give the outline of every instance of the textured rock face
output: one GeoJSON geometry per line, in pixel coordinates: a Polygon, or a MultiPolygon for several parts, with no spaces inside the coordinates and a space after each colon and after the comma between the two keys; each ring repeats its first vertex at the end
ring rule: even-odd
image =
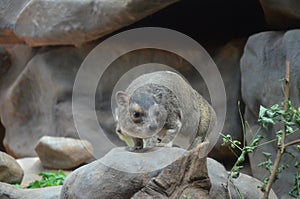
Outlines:
{"type": "Polygon", "coordinates": [[[35,148],[36,151],[40,159],[43,166],[47,168],[54,169],[70,169],[78,167],[78,166],[87,162],[91,160],[93,156],[93,147],[88,141],[84,140],[74,139],[70,138],[56,137],[45,136],[40,139],[35,148]]]}
{"type": "Polygon", "coordinates": [[[24,174],[22,169],[15,159],[12,157],[6,154],[7,153],[0,152],[0,182],[3,182],[11,184],[20,184],[22,180],[24,174]]]}
{"type": "MultiPolygon", "coordinates": [[[[92,199],[101,197],[101,199],[110,198],[123,199],[130,198],[134,199],[149,198],[179,198],[177,196],[193,198],[229,198],[227,187],[228,180],[227,178],[228,174],[223,165],[212,159],[205,157],[201,159],[201,152],[200,147],[188,153],[182,149],[174,148],[168,148],[164,150],[170,156],[178,156],[178,159],[166,167],[152,172],[145,172],[157,162],[161,162],[166,159],[165,154],[149,161],[142,161],[136,158],[127,158],[130,157],[123,148],[118,148],[114,149],[105,156],[105,160],[101,159],[80,168],[69,175],[64,184],[61,193],[61,199],[73,198],[92,199]],[[130,169],[141,172],[131,172],[123,171],[113,168],[123,168],[128,166],[135,167],[130,169]],[[119,159],[120,153],[124,157],[119,159]]],[[[241,194],[247,198],[262,198],[263,193],[256,187],[262,183],[261,182],[242,173],[240,177],[231,184],[231,195],[233,199],[240,199],[239,193],[235,190],[239,189],[241,194]]],[[[271,190],[270,198],[277,199],[276,195],[271,190]]]]}
{"type": "Polygon", "coordinates": [[[51,187],[42,188],[36,189],[24,189],[16,188],[15,186],[4,183],[0,183],[0,198],[3,199],[33,199],[31,198],[40,199],[58,199],[60,194],[61,186],[51,187]]]}
{"type": "Polygon", "coordinates": [[[98,1],[94,0],[82,1],[58,1],[26,0],[21,3],[16,3],[15,1],[5,0],[0,2],[0,25],[1,29],[0,34],[0,43],[4,43],[25,42],[31,46],[52,45],[79,45],[94,40],[139,20],[177,1],[178,0],[171,0],[163,1],[159,0],[151,1],[129,0],[122,1],[116,0],[102,0],[98,1]]]}
{"type": "Polygon", "coordinates": [[[61,199],[81,198],[84,199],[95,199],[100,197],[104,199],[112,198],[117,199],[122,199],[129,198],[136,192],[142,188],[150,179],[158,174],[158,171],[148,172],[143,172],[143,164],[148,164],[145,162],[143,162],[128,156],[128,152],[123,149],[117,150],[114,149],[105,156],[106,161],[99,160],[95,161],[76,170],[67,177],[63,186],[61,193],[61,199]],[[120,168],[127,168],[128,164],[136,168],[130,168],[128,169],[139,170],[143,173],[128,173],[114,168],[120,166],[120,168]],[[122,159],[118,159],[119,153],[123,153],[124,155],[122,159]]]}
{"type": "MultiPolygon", "coordinates": [[[[241,60],[242,84],[242,95],[246,105],[245,116],[245,120],[249,122],[254,133],[258,128],[257,123],[259,107],[261,105],[269,107],[276,103],[280,103],[284,100],[282,89],[282,83],[280,80],[285,77],[285,72],[286,60],[290,61],[291,70],[290,75],[290,99],[295,107],[300,106],[300,68],[299,66],[300,30],[293,30],[285,33],[281,32],[264,32],[250,37],[245,48],[244,54],[241,60]]],[[[277,148],[275,141],[274,143],[262,146],[258,150],[250,159],[253,175],[259,179],[264,177],[265,170],[256,165],[260,162],[265,161],[265,159],[261,152],[263,151],[272,153],[274,159],[277,148]]],[[[295,168],[291,165],[291,167],[285,171],[286,173],[280,176],[280,180],[274,184],[273,188],[278,195],[284,198],[288,197],[288,193],[293,184],[293,176],[295,172],[295,168]]],[[[266,140],[271,140],[275,138],[275,133],[280,127],[271,128],[269,132],[264,133],[266,140]]],[[[287,149],[296,155],[299,161],[300,156],[298,151],[293,147],[287,149]]],[[[287,142],[296,139],[300,139],[299,134],[294,136],[288,136],[287,142]]],[[[283,161],[290,159],[288,155],[283,157],[283,161]]],[[[252,138],[249,132],[247,134],[249,140],[252,138]]]]}
{"type": "Polygon", "coordinates": [[[6,131],[4,142],[7,151],[12,155],[16,157],[35,156],[34,147],[36,143],[43,135],[47,135],[67,137],[78,137],[73,123],[73,118],[71,112],[71,92],[76,72],[80,64],[87,52],[89,52],[89,47],[78,49],[69,47],[36,51],[25,46],[16,46],[13,48],[6,48],[12,63],[10,68],[0,80],[1,98],[0,102],[1,110],[1,119],[6,131]],[[68,123],[73,125],[67,125],[68,123]]]}
{"type": "MultiPolygon", "coordinates": [[[[238,199],[242,198],[240,194],[245,198],[253,199],[263,198],[263,192],[260,191],[258,187],[262,184],[262,182],[248,175],[241,173],[237,179],[232,180],[229,187],[228,184],[228,173],[222,164],[213,159],[209,158],[207,160],[207,165],[209,177],[211,181],[212,186],[209,194],[212,199],[224,198],[229,199],[229,190],[230,188],[231,198],[234,199],[238,199]]],[[[271,199],[277,199],[275,192],[271,189],[269,197],[271,199]]]]}
{"type": "Polygon", "coordinates": [[[164,148],[158,157],[146,158],[154,152],[152,148],[145,153],[135,154],[133,159],[132,153],[126,152],[123,147],[114,149],[103,158],[76,170],[71,174],[67,178],[61,192],[61,199],[74,198],[87,198],[91,199],[100,197],[104,199],[109,198],[121,199],[130,198],[145,198],[149,197],[158,198],[173,198],[181,195],[183,191],[188,194],[192,194],[194,190],[184,190],[187,186],[197,189],[207,198],[210,185],[206,167],[206,157],[203,157],[200,150],[204,148],[202,145],[187,154],[185,150],[178,148],[164,148]],[[165,168],[155,166],[159,165],[171,156],[175,157],[173,162],[165,168]],[[120,153],[123,156],[120,160],[120,153]],[[164,156],[168,153],[168,157],[164,156]],[[198,158],[201,154],[202,158],[198,158]],[[153,169],[154,167],[159,169],[153,169]]]}
{"type": "Polygon", "coordinates": [[[279,0],[260,0],[261,5],[264,11],[265,17],[267,22],[272,26],[278,28],[292,28],[299,27],[300,17],[299,11],[300,7],[300,2],[296,0],[287,0],[283,1],[279,0]]]}
{"type": "Polygon", "coordinates": [[[189,198],[195,198],[196,196],[204,199],[209,198],[209,191],[211,187],[211,183],[208,175],[207,166],[206,148],[208,147],[209,143],[204,141],[195,148],[187,153],[183,155],[171,164],[163,168],[159,175],[152,179],[139,191],[132,196],[131,199],[148,198],[167,198],[171,199],[188,197],[189,198]]]}

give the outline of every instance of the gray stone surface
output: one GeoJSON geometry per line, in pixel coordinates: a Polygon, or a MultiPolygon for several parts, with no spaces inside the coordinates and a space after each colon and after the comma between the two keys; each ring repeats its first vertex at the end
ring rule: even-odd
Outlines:
{"type": "Polygon", "coordinates": [[[16,188],[15,186],[4,183],[0,183],[0,198],[3,199],[50,199],[59,199],[60,189],[61,191],[61,186],[50,187],[35,189],[24,189],[16,188]]]}
{"type": "MultiPolygon", "coordinates": [[[[76,170],[68,176],[62,189],[61,195],[61,199],[72,198],[84,198],[91,199],[100,197],[104,199],[107,198],[121,199],[130,198],[146,198],[146,195],[150,189],[152,197],[165,198],[159,193],[166,192],[170,198],[181,193],[188,184],[200,185],[195,187],[202,190],[208,194],[207,190],[210,185],[207,174],[206,165],[206,157],[199,158],[201,146],[199,149],[187,154],[185,150],[178,148],[165,148],[159,156],[150,156],[154,151],[145,149],[145,154],[141,153],[135,154],[127,152],[122,148],[118,148],[114,149],[103,158],[76,170]],[[178,157],[180,158],[173,162],[161,171],[162,167],[158,166],[167,161],[170,156],[178,157]],[[121,153],[124,158],[119,158],[121,153]],[[154,171],[153,168],[161,168],[154,171]],[[157,189],[154,187],[158,185],[157,189]]],[[[193,190],[185,190],[188,195],[193,190]]]]}
{"type": "MultiPolygon", "coordinates": [[[[259,128],[257,124],[259,106],[262,105],[266,107],[270,107],[274,104],[283,102],[284,97],[282,89],[283,81],[279,81],[285,77],[285,72],[286,60],[289,60],[291,68],[290,75],[290,99],[295,107],[300,106],[300,70],[299,63],[300,55],[299,51],[300,47],[300,30],[293,30],[286,32],[265,32],[254,35],[249,38],[241,61],[242,85],[242,93],[243,99],[246,105],[245,112],[245,120],[249,122],[253,132],[255,132],[259,128]]],[[[276,142],[259,147],[255,154],[249,157],[251,165],[253,176],[261,180],[265,175],[266,170],[256,165],[260,162],[265,161],[265,159],[261,152],[265,151],[273,154],[272,157],[274,160],[277,148],[276,142]]],[[[275,183],[273,187],[278,196],[282,198],[289,198],[288,193],[293,184],[293,177],[296,170],[292,164],[290,168],[286,170],[279,180],[275,183]]],[[[275,139],[275,132],[281,128],[278,126],[274,128],[270,128],[268,132],[261,131],[265,136],[265,141],[275,139]]],[[[294,153],[299,160],[300,156],[299,151],[297,151],[295,147],[291,147],[287,151],[294,153]]],[[[296,135],[287,137],[287,142],[296,139],[300,139],[299,134],[294,134],[296,135]]],[[[250,141],[252,136],[249,130],[247,133],[247,140],[250,141]]],[[[291,158],[286,154],[283,158],[283,162],[291,158]]]]}
{"type": "Polygon", "coordinates": [[[4,46],[11,60],[11,66],[7,72],[0,79],[0,105],[1,109],[0,113],[1,121],[5,129],[4,145],[8,153],[17,158],[29,156],[35,156],[34,147],[37,141],[44,135],[68,137],[79,137],[73,123],[73,118],[70,110],[71,104],[71,93],[76,72],[83,59],[91,47],[87,46],[80,49],[69,47],[41,49],[33,49],[26,46],[18,45],[16,46],[4,46]]]}
{"type": "Polygon", "coordinates": [[[41,161],[43,167],[53,169],[72,169],[77,167],[89,161],[93,158],[93,149],[92,145],[88,141],[84,140],[70,138],[58,137],[43,136],[36,145],[35,150],[41,161]]]}
{"type": "Polygon", "coordinates": [[[24,174],[23,170],[14,158],[7,154],[3,152],[0,152],[0,182],[3,182],[11,184],[20,184],[22,180],[24,174]]]}
{"type": "MultiPolygon", "coordinates": [[[[235,194],[235,197],[233,198],[239,199],[241,198],[237,190],[245,197],[245,199],[263,198],[263,194],[258,187],[259,186],[263,183],[262,182],[251,176],[241,173],[239,177],[232,182],[231,187],[231,191],[234,196],[235,194]]],[[[269,194],[269,199],[276,199],[278,198],[275,192],[274,193],[274,189],[272,189],[269,194]]]]}
{"type": "Polygon", "coordinates": [[[178,0],[169,0],[165,1],[157,0],[153,1],[129,0],[122,1],[116,0],[103,0],[99,1],[93,0],[79,1],[51,0],[53,1],[33,0],[27,0],[19,2],[8,0],[0,1],[0,43],[10,43],[25,42],[32,46],[61,45],[80,45],[89,41],[94,40],[135,22],[177,1],[178,0]]]}
{"type": "MultiPolygon", "coordinates": [[[[209,195],[209,190],[211,187],[211,183],[208,175],[207,166],[207,162],[206,151],[209,146],[209,142],[204,142],[196,146],[193,150],[192,150],[183,155],[167,166],[162,169],[159,175],[153,178],[139,191],[132,196],[131,199],[150,198],[174,199],[177,198],[201,198],[206,199],[210,198],[209,195]]],[[[171,147],[169,153],[172,152],[171,147]]],[[[155,157],[153,161],[156,161],[155,157]]]]}
{"type": "MultiPolygon", "coordinates": [[[[211,181],[212,186],[210,190],[210,197],[214,199],[225,198],[230,199],[228,190],[230,189],[231,199],[240,199],[243,197],[246,199],[258,199],[263,197],[263,192],[257,187],[263,183],[262,182],[248,175],[241,173],[237,179],[232,180],[229,187],[228,184],[228,173],[222,164],[213,159],[209,158],[207,160],[207,165],[209,177],[211,181]]],[[[269,197],[271,199],[277,199],[275,192],[271,189],[269,197]]]]}
{"type": "Polygon", "coordinates": [[[61,193],[61,199],[73,198],[90,199],[95,199],[101,197],[101,199],[109,199],[107,198],[122,199],[129,198],[136,192],[142,188],[150,179],[158,174],[158,171],[146,172],[143,168],[143,164],[151,163],[151,161],[146,162],[136,158],[132,158],[128,152],[124,149],[118,150],[114,149],[105,156],[106,160],[102,161],[101,159],[97,160],[74,171],[67,177],[63,186],[61,193]],[[129,168],[129,172],[131,169],[139,171],[141,169],[141,173],[137,172],[133,173],[129,173],[122,170],[118,170],[118,168],[124,168],[128,167],[128,165],[135,168],[129,168]],[[123,151],[123,159],[119,160],[119,153],[123,151]]]}
{"type": "MultiPolygon", "coordinates": [[[[201,151],[196,151],[189,153],[181,149],[175,148],[167,148],[161,156],[147,160],[139,158],[135,155],[135,158],[124,150],[124,148],[116,148],[111,151],[102,159],[95,161],[76,170],[68,176],[63,186],[61,194],[61,199],[73,198],[92,199],[101,197],[101,199],[110,198],[118,199],[135,198],[139,199],[144,198],[176,198],[180,195],[192,198],[222,198],[229,199],[227,187],[228,179],[228,174],[223,165],[210,158],[207,158],[207,169],[204,164],[206,160],[200,157],[201,151]],[[149,168],[154,166],[155,162],[158,163],[162,162],[172,154],[180,158],[165,168],[150,172],[149,168]],[[208,176],[211,183],[206,182],[208,176]],[[209,195],[207,191],[211,184],[209,195]],[[131,172],[135,170],[140,172],[131,172]],[[197,158],[194,154],[198,154],[197,158]],[[121,154],[123,158],[120,159],[121,154]]],[[[257,187],[261,182],[245,174],[241,174],[239,178],[230,185],[233,199],[241,199],[234,187],[237,187],[246,199],[261,198],[263,194],[257,187]]],[[[277,199],[276,195],[271,190],[270,198],[277,199]]]]}

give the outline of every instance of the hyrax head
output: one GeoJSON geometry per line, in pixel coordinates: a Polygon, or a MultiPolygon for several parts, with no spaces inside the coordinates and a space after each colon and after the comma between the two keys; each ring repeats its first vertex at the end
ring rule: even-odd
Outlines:
{"type": "Polygon", "coordinates": [[[118,125],[121,132],[120,133],[134,137],[141,138],[148,138],[160,132],[163,128],[165,124],[167,117],[167,111],[163,103],[163,94],[159,90],[155,89],[155,93],[152,89],[141,88],[134,91],[132,95],[122,91],[116,92],[116,99],[118,107],[117,110],[118,125]]]}

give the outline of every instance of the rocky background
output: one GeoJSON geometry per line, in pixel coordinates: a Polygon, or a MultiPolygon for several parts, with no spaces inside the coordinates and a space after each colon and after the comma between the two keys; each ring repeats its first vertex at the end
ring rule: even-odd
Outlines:
{"type": "MultiPolygon", "coordinates": [[[[39,156],[44,166],[55,165],[71,169],[91,160],[88,152],[81,152],[87,156],[74,158],[64,154],[60,154],[67,162],[47,162],[43,155],[47,152],[48,159],[55,160],[52,147],[46,144],[56,137],[76,138],[73,140],[65,140],[61,143],[78,147],[68,149],[71,155],[82,149],[73,120],[72,109],[72,90],[77,70],[88,53],[105,38],[124,30],[140,27],[151,26],[168,28],[179,31],[195,39],[207,50],[220,70],[225,85],[227,97],[227,114],[223,134],[230,133],[236,139],[242,140],[243,136],[238,109],[239,101],[242,114],[252,127],[256,129],[259,105],[268,106],[282,101],[283,97],[280,80],[285,75],[285,60],[291,61],[291,99],[296,107],[300,105],[300,56],[299,52],[300,46],[300,13],[300,3],[295,0],[247,0],[243,1],[231,0],[227,1],[207,0],[200,1],[194,0],[179,1],[175,0],[154,1],[132,0],[114,0],[60,1],[25,0],[21,1],[4,0],[0,1],[0,108],[0,150],[19,160],[19,164],[24,165],[19,159],[39,156]]],[[[107,111],[111,111],[107,101],[96,100],[97,116],[103,118],[105,128],[110,138],[121,145],[114,133],[113,118],[107,118],[107,111]]],[[[230,168],[235,158],[227,148],[221,146],[221,139],[209,155],[230,168]]],[[[287,191],[293,182],[291,176],[295,171],[291,170],[288,175],[281,176],[281,182],[275,183],[274,190],[280,198],[288,198],[287,191]]],[[[250,157],[251,170],[246,171],[261,180],[264,171],[257,167],[257,163],[263,159],[257,152],[254,157],[250,157]]],[[[199,91],[209,101],[209,97],[204,82],[191,76],[189,80],[197,83],[199,91]]],[[[89,116],[81,114],[80,118],[87,124],[84,128],[89,132],[93,132],[95,127],[89,124],[89,116]]],[[[8,183],[21,182],[23,174],[19,169],[13,177],[8,183]]],[[[105,142],[94,143],[92,137],[89,143],[84,143],[90,153],[96,144],[105,145],[105,142]]],[[[162,53],[156,56],[178,63],[183,60],[176,60],[162,53]]],[[[261,150],[275,153],[276,147],[268,145],[261,150]]],[[[18,164],[13,163],[12,168],[18,169],[18,164]]],[[[124,59],[121,65],[131,61],[124,59]]],[[[139,59],[148,59],[147,54],[139,59]]]]}

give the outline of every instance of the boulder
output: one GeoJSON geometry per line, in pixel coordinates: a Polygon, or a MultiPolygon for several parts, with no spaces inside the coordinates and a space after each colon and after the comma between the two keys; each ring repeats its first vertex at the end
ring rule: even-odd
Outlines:
{"type": "MultiPolygon", "coordinates": [[[[225,167],[214,159],[208,158],[207,161],[207,165],[209,177],[212,185],[209,194],[212,199],[224,198],[229,199],[242,199],[240,198],[258,199],[263,197],[263,194],[258,187],[263,183],[257,179],[252,177],[252,176],[241,173],[237,179],[228,180],[229,172],[226,171],[225,167]],[[232,195],[229,198],[229,192],[232,195]]],[[[275,192],[271,189],[269,197],[271,199],[277,199],[275,192]]]]}
{"type": "Polygon", "coordinates": [[[201,198],[206,199],[210,198],[209,195],[209,191],[211,187],[211,183],[208,174],[207,167],[207,163],[206,150],[209,145],[208,141],[200,144],[194,149],[183,155],[177,159],[169,165],[163,168],[159,175],[153,178],[139,191],[132,196],[131,199],[150,198],[171,198],[185,198],[183,197],[192,198],[201,198]]]}
{"type": "MultiPolygon", "coordinates": [[[[34,52],[30,47],[23,45],[7,45],[4,47],[5,46],[0,46],[0,108],[1,106],[1,102],[5,100],[6,95],[9,91],[8,90],[11,85],[15,82],[18,76],[24,68],[29,59],[33,56],[34,52]]],[[[3,120],[5,120],[4,116],[0,110],[1,125],[0,123],[0,150],[8,152],[11,155],[13,155],[5,144],[3,140],[4,140],[6,132],[6,128],[7,126],[3,124],[3,120]]]]}
{"type": "MultiPolygon", "coordinates": [[[[255,198],[263,198],[264,193],[257,187],[262,185],[262,182],[255,178],[251,176],[241,173],[239,177],[236,179],[232,180],[232,181],[230,184],[230,190],[232,194],[234,197],[232,198],[240,199],[241,197],[240,195],[244,196],[244,198],[254,199],[255,198]]],[[[269,194],[269,199],[276,199],[278,198],[275,192],[274,191],[272,188],[269,194]]]]}
{"type": "Polygon", "coordinates": [[[84,140],[74,139],[70,138],[56,137],[45,136],[40,139],[35,148],[36,152],[41,160],[43,167],[53,169],[72,169],[77,167],[89,161],[93,158],[93,147],[88,141],[84,140]]]}
{"type": "MultiPolygon", "coordinates": [[[[75,198],[87,199],[100,198],[128,199],[155,198],[186,198],[229,198],[228,193],[228,173],[223,165],[212,159],[204,157],[200,149],[204,149],[206,143],[189,152],[179,148],[165,148],[159,153],[151,154],[157,149],[152,149],[139,153],[128,153],[125,148],[116,148],[111,151],[104,157],[80,168],[72,172],[66,179],[61,192],[60,199],[75,198]]],[[[262,198],[263,193],[256,187],[262,183],[260,181],[244,174],[240,174],[239,178],[231,182],[230,187],[232,199],[240,199],[240,193],[247,198],[262,198]]],[[[272,189],[269,198],[278,199],[272,189]]]]}
{"type": "Polygon", "coordinates": [[[100,197],[101,199],[112,198],[119,199],[132,198],[145,198],[148,190],[152,191],[153,197],[163,197],[160,193],[155,191],[156,185],[163,192],[170,195],[175,194],[180,194],[188,184],[194,182],[202,188],[206,193],[210,185],[206,170],[205,158],[199,158],[199,151],[195,150],[195,153],[188,153],[184,150],[179,148],[145,149],[146,151],[131,153],[124,148],[116,148],[111,151],[103,158],[93,162],[76,170],[68,176],[63,186],[61,193],[61,199],[74,198],[87,198],[91,199],[100,197]],[[162,163],[167,163],[165,169],[162,163]],[[179,189],[174,189],[176,187],[179,189]]]}
{"type": "Polygon", "coordinates": [[[24,173],[22,169],[15,159],[7,154],[3,152],[0,152],[0,182],[3,182],[11,184],[20,184],[22,180],[24,173]]]}
{"type": "Polygon", "coordinates": [[[103,0],[99,1],[95,0],[82,1],[52,0],[54,1],[32,0],[26,0],[21,3],[17,3],[9,0],[0,1],[0,30],[0,43],[18,43],[25,42],[32,46],[61,45],[80,45],[89,41],[94,40],[135,22],[147,16],[152,14],[169,5],[176,2],[178,0],[169,0],[163,1],[157,0],[153,1],[127,0],[123,1],[115,0],[103,0]]]}
{"type": "Polygon", "coordinates": [[[59,199],[60,189],[61,191],[61,186],[50,187],[35,189],[26,189],[16,188],[15,186],[4,183],[0,183],[0,198],[3,199],[33,199],[31,198],[38,199],[59,199]]]}
{"type": "MultiPolygon", "coordinates": [[[[292,30],[285,32],[278,32],[272,31],[255,34],[248,39],[241,61],[242,96],[245,103],[245,120],[250,124],[252,131],[248,129],[247,134],[247,141],[250,142],[252,138],[252,132],[256,132],[259,127],[257,122],[260,105],[270,107],[275,104],[280,104],[284,99],[284,95],[282,89],[284,82],[282,80],[285,76],[286,60],[290,61],[290,100],[295,107],[300,106],[300,69],[299,65],[300,53],[300,30],[292,30]]],[[[267,173],[265,169],[256,165],[266,160],[261,152],[268,152],[272,154],[272,160],[274,160],[278,148],[276,142],[259,147],[255,153],[250,156],[251,169],[254,177],[261,179],[265,177],[267,173]]],[[[284,198],[289,198],[288,193],[294,183],[294,175],[297,170],[290,161],[290,167],[282,172],[285,174],[280,175],[280,179],[273,185],[273,187],[278,196],[284,198]]],[[[282,128],[279,126],[275,126],[266,131],[262,128],[260,132],[266,137],[262,142],[276,138],[275,132],[282,128]]],[[[300,156],[299,152],[295,147],[291,147],[287,150],[294,154],[299,161],[300,156]]],[[[299,133],[292,136],[288,136],[286,142],[300,138],[299,133]]],[[[282,162],[288,161],[291,157],[286,153],[283,157],[282,162]]]]}
{"type": "Polygon", "coordinates": [[[9,55],[11,62],[11,66],[7,72],[0,78],[0,115],[1,121],[5,129],[4,145],[7,152],[14,157],[18,158],[32,156],[36,156],[34,149],[37,141],[44,135],[55,136],[70,137],[79,138],[73,122],[73,117],[71,113],[71,93],[76,73],[83,59],[90,50],[92,46],[86,46],[79,49],[71,47],[34,49],[21,45],[14,46],[4,46],[6,51],[9,55]]]}

